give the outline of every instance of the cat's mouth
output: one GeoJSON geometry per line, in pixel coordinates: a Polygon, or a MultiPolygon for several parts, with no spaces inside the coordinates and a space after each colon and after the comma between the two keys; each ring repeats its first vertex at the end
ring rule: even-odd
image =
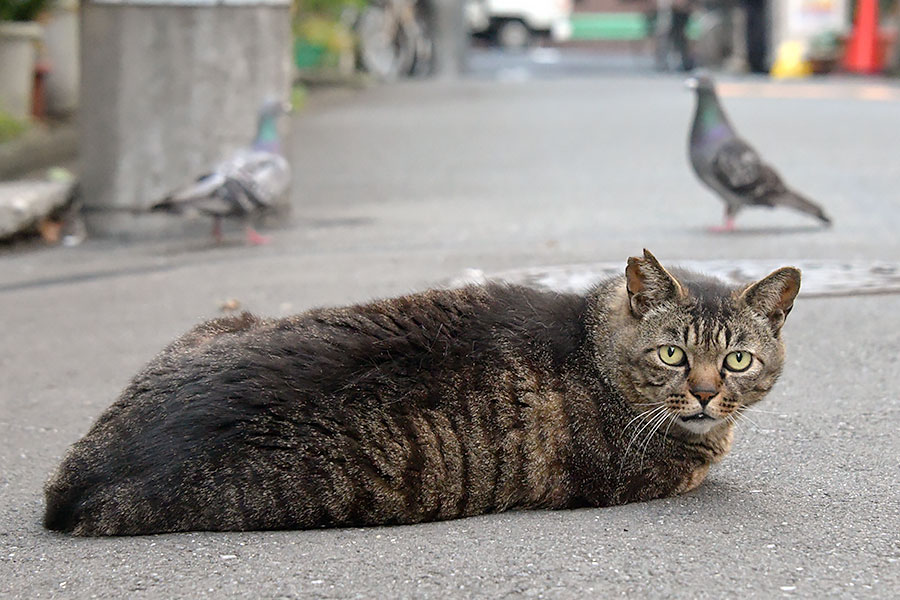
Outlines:
{"type": "Polygon", "coordinates": [[[723,420],[710,415],[703,411],[701,411],[695,414],[687,416],[679,416],[679,423],[683,428],[692,433],[698,435],[704,435],[718,425],[723,420]]]}
{"type": "Polygon", "coordinates": [[[701,412],[688,416],[680,416],[679,418],[683,421],[688,422],[693,421],[714,420],[715,418],[702,411],[701,412]]]}

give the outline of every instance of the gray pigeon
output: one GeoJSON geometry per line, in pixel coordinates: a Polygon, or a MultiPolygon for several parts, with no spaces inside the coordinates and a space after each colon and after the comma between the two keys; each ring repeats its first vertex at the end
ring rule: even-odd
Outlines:
{"type": "Polygon", "coordinates": [[[268,101],[260,107],[257,134],[251,147],[240,149],[209,172],[199,177],[194,183],[174,191],[162,200],[151,206],[151,210],[181,213],[199,213],[214,216],[213,235],[217,242],[222,241],[221,221],[222,217],[241,217],[248,221],[245,228],[247,242],[254,245],[267,243],[267,239],[259,234],[249,222],[250,217],[269,208],[288,192],[291,179],[290,166],[282,155],[277,130],[277,120],[280,115],[290,110],[290,106],[282,102],[268,101]]]}
{"type": "Polygon", "coordinates": [[[813,216],[826,224],[832,223],[821,207],[785,185],[778,173],[762,159],[754,149],[736,134],[719,102],[712,79],[704,74],[687,79],[687,87],[696,90],[697,101],[689,142],[689,154],[691,163],[698,177],[722,198],[726,205],[724,225],[716,230],[731,232],[734,228],[734,217],[743,206],[787,206],[813,216]]]}

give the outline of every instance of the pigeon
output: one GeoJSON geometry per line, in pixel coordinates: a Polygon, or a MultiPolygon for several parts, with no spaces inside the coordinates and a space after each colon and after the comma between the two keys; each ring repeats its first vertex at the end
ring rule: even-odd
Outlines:
{"type": "Polygon", "coordinates": [[[810,215],[827,225],[832,222],[820,206],[788,187],[775,169],[762,160],[758,153],[736,133],[719,102],[712,79],[702,74],[687,79],[687,86],[696,91],[697,103],[689,138],[689,153],[690,161],[698,178],[720,196],[726,205],[724,225],[713,229],[717,231],[734,231],[734,217],[743,206],[786,206],[810,215]]]}
{"type": "Polygon", "coordinates": [[[199,213],[212,216],[214,220],[212,234],[217,243],[222,241],[221,221],[223,217],[242,217],[245,221],[246,241],[253,246],[269,242],[267,238],[259,234],[249,222],[251,217],[269,208],[288,192],[291,179],[290,166],[282,154],[277,131],[277,118],[290,110],[290,104],[269,100],[262,105],[259,111],[257,133],[252,145],[238,150],[226,160],[218,164],[209,172],[198,177],[195,182],[174,191],[160,201],[151,206],[151,210],[179,213],[199,213]]]}

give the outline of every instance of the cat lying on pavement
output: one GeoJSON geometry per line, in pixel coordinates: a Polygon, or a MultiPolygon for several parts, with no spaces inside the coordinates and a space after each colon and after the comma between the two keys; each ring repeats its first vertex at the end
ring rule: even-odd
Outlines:
{"type": "Polygon", "coordinates": [[[433,291],[344,308],[318,309],[284,319],[262,319],[248,314],[209,321],[186,333],[151,361],[68,454],[46,487],[45,527],[78,535],[124,535],[197,530],[251,530],[418,523],[514,509],[606,506],[670,496],[694,489],[730,448],[734,423],[743,410],[765,396],[781,373],[784,357],[781,328],[799,290],[801,272],[789,266],[738,290],[702,275],[664,268],[648,251],[628,260],[624,275],[600,283],[585,295],[559,294],[499,283],[433,291]]]}

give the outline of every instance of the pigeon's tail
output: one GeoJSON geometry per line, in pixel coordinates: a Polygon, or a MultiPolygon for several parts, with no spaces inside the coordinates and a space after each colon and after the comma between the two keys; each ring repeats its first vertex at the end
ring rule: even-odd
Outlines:
{"type": "Polygon", "coordinates": [[[179,211],[190,204],[207,199],[214,195],[224,183],[224,179],[217,174],[209,174],[201,177],[194,183],[185,187],[175,191],[159,201],[153,204],[150,208],[151,211],[179,211]]]}
{"type": "Polygon", "coordinates": [[[171,196],[167,196],[150,206],[150,212],[169,212],[177,210],[176,205],[173,200],[171,196]]]}
{"type": "Polygon", "coordinates": [[[831,225],[832,221],[825,213],[823,209],[817,204],[796,192],[790,190],[785,194],[778,197],[775,203],[779,205],[790,207],[815,217],[827,225],[831,225]]]}

